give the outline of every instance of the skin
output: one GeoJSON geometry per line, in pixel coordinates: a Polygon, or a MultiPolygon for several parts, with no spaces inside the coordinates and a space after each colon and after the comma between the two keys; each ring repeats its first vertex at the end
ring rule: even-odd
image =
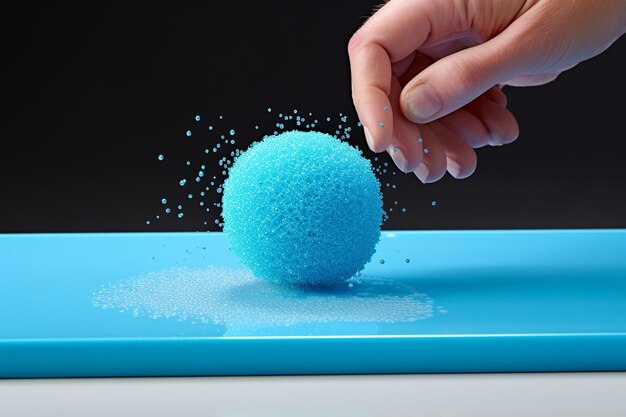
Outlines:
{"type": "Polygon", "coordinates": [[[514,142],[520,133],[516,118],[507,108],[507,99],[502,86],[534,86],[551,82],[562,72],[604,51],[626,31],[626,0],[391,0],[378,10],[350,39],[348,49],[351,67],[353,101],[363,126],[368,145],[375,153],[387,150],[400,170],[414,173],[424,183],[436,182],[448,172],[455,178],[466,178],[476,170],[477,158],[474,149],[488,145],[497,146],[514,142]]]}

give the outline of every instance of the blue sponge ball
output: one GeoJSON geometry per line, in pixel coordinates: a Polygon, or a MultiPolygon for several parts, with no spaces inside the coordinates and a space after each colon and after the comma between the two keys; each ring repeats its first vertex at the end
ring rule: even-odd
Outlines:
{"type": "Polygon", "coordinates": [[[273,282],[301,286],[334,286],[345,281],[361,270],[374,254],[376,245],[379,240],[383,213],[380,186],[369,161],[361,156],[360,152],[346,143],[324,133],[312,132],[291,131],[268,137],[254,144],[236,159],[224,184],[222,207],[224,231],[231,245],[232,250],[257,277],[273,282]]]}

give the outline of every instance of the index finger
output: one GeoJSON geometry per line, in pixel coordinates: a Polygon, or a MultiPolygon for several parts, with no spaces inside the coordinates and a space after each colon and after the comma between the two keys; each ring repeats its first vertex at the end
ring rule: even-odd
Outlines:
{"type": "Polygon", "coordinates": [[[393,118],[389,96],[391,87],[392,63],[402,60],[418,48],[427,38],[430,31],[430,22],[428,17],[432,12],[432,2],[422,0],[410,2],[391,1],[374,14],[352,37],[348,45],[352,82],[352,95],[354,104],[360,120],[364,127],[364,132],[370,148],[376,152],[383,152],[391,143],[393,131],[393,118]]]}

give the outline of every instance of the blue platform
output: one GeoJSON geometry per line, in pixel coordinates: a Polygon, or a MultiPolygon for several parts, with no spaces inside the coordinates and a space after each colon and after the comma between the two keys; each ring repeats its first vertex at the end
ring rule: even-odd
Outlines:
{"type": "Polygon", "coordinates": [[[226,324],[183,318],[152,317],[94,305],[94,295],[104,287],[149,273],[180,268],[195,270],[212,265],[242,269],[222,233],[157,233],[0,235],[0,377],[34,377],[307,374],[459,372],[591,371],[626,370],[626,230],[549,230],[540,231],[472,231],[384,232],[372,262],[367,266],[362,278],[379,277],[424,296],[427,314],[418,320],[397,322],[344,320],[339,315],[334,323],[306,322],[268,325],[251,317],[238,328],[237,315],[226,324]]]}

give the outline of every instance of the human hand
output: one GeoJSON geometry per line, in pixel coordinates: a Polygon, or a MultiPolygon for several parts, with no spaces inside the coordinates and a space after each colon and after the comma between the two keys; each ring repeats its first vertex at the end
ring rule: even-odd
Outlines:
{"type": "Polygon", "coordinates": [[[435,0],[392,0],[375,13],[351,38],[348,47],[351,66],[353,99],[370,148],[377,153],[387,149],[401,171],[414,172],[423,183],[438,181],[448,170],[454,178],[464,178],[472,174],[476,166],[475,149],[486,145],[501,145],[515,141],[519,132],[515,118],[506,108],[506,97],[499,88],[503,85],[521,86],[540,85],[553,80],[563,71],[602,52],[626,31],[626,0],[435,0]]]}

